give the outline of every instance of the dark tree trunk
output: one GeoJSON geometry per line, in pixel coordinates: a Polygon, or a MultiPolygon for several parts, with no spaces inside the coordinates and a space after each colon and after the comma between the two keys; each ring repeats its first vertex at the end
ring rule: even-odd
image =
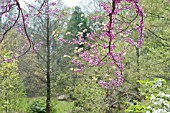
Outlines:
{"type": "MultiPolygon", "coordinates": [[[[136,47],[136,54],[137,60],[136,58],[137,67],[137,71],[138,75],[137,79],[140,80],[141,78],[139,73],[140,69],[139,56],[140,58],[139,48],[136,47]]],[[[137,86],[136,90],[138,95],[140,95],[139,89],[140,87],[140,85],[137,81],[137,86]]]]}
{"type": "Polygon", "coordinates": [[[47,89],[46,102],[46,113],[50,113],[50,104],[51,92],[51,88],[50,73],[50,35],[49,20],[49,16],[47,13],[47,24],[46,29],[47,35],[46,40],[47,44],[46,42],[47,46],[46,44],[47,55],[46,59],[47,58],[46,64],[47,62],[46,67],[46,73],[47,85],[46,83],[47,87],[46,91],[47,89]]]}

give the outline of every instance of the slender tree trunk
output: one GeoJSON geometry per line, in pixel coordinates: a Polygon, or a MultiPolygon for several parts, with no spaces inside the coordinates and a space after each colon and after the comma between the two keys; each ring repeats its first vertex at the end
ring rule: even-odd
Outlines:
{"type": "MultiPolygon", "coordinates": [[[[136,48],[136,54],[137,60],[136,58],[137,68],[137,72],[138,74],[137,79],[140,80],[141,78],[139,73],[140,69],[139,56],[140,58],[139,48],[136,48]]],[[[140,85],[137,81],[137,86],[136,90],[138,95],[140,95],[138,88],[140,88],[140,85]]]]}
{"type": "MultiPolygon", "coordinates": [[[[139,60],[139,55],[140,57],[139,52],[139,48],[136,48],[136,52],[137,60],[137,70],[138,74],[140,70],[139,65],[140,67],[139,60]]],[[[139,76],[139,78],[140,78],[140,77],[139,76]]]]}
{"type": "MultiPolygon", "coordinates": [[[[46,40],[47,44],[46,42],[47,56],[46,72],[47,83],[46,86],[47,84],[47,88],[46,103],[46,113],[50,113],[50,104],[51,92],[51,88],[50,73],[50,64],[51,66],[50,61],[51,61],[50,56],[50,35],[49,20],[49,16],[47,13],[47,25],[46,29],[47,35],[46,40]]],[[[48,6],[48,2],[47,0],[47,4],[48,6]]]]}

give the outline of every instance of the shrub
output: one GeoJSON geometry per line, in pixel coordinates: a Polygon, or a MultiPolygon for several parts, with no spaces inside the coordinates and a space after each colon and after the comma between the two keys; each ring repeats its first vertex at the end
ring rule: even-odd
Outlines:
{"type": "Polygon", "coordinates": [[[29,113],[46,113],[46,105],[44,100],[36,100],[32,102],[29,107],[29,113]]]}
{"type": "Polygon", "coordinates": [[[20,107],[19,109],[20,99],[23,98],[25,95],[25,90],[23,82],[19,76],[18,69],[17,60],[12,59],[13,56],[11,54],[12,52],[5,50],[0,48],[0,59],[3,58],[8,60],[1,62],[0,63],[0,113],[7,112],[5,113],[10,113],[14,112],[19,111],[20,107]]]}
{"type": "Polygon", "coordinates": [[[127,113],[135,113],[133,112],[142,113],[169,113],[170,111],[170,100],[169,87],[165,84],[167,84],[165,80],[164,79],[156,78],[152,81],[148,81],[144,80],[137,81],[139,82],[141,86],[139,90],[141,94],[145,96],[145,100],[141,102],[137,102],[136,101],[137,105],[132,105],[128,108],[126,110],[127,113]]]}

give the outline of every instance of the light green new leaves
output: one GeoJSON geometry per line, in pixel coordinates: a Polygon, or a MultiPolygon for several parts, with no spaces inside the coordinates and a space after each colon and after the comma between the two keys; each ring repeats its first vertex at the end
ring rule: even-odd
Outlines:
{"type": "MultiPolygon", "coordinates": [[[[0,63],[0,112],[6,112],[8,113],[16,111],[18,109],[17,106],[19,102],[19,100],[24,94],[24,90],[23,85],[18,75],[17,69],[18,71],[17,62],[16,60],[13,60],[13,62],[4,62],[0,63]]],[[[0,52],[0,56],[3,57],[7,58],[11,58],[11,57],[10,53],[5,50],[1,51],[0,52]]]]}

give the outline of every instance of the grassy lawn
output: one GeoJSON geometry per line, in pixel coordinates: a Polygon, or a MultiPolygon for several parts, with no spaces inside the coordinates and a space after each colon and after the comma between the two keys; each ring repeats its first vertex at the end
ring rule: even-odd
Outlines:
{"type": "MultiPolygon", "coordinates": [[[[70,111],[71,111],[71,110],[73,106],[73,102],[63,101],[58,101],[57,98],[52,98],[51,100],[51,104],[53,108],[53,112],[51,113],[66,113],[70,111]]],[[[31,103],[32,103],[37,100],[44,100],[45,102],[45,98],[41,98],[42,97],[38,98],[22,98],[20,101],[20,103],[18,107],[19,109],[18,113],[28,113],[28,109],[31,103]]]]}

